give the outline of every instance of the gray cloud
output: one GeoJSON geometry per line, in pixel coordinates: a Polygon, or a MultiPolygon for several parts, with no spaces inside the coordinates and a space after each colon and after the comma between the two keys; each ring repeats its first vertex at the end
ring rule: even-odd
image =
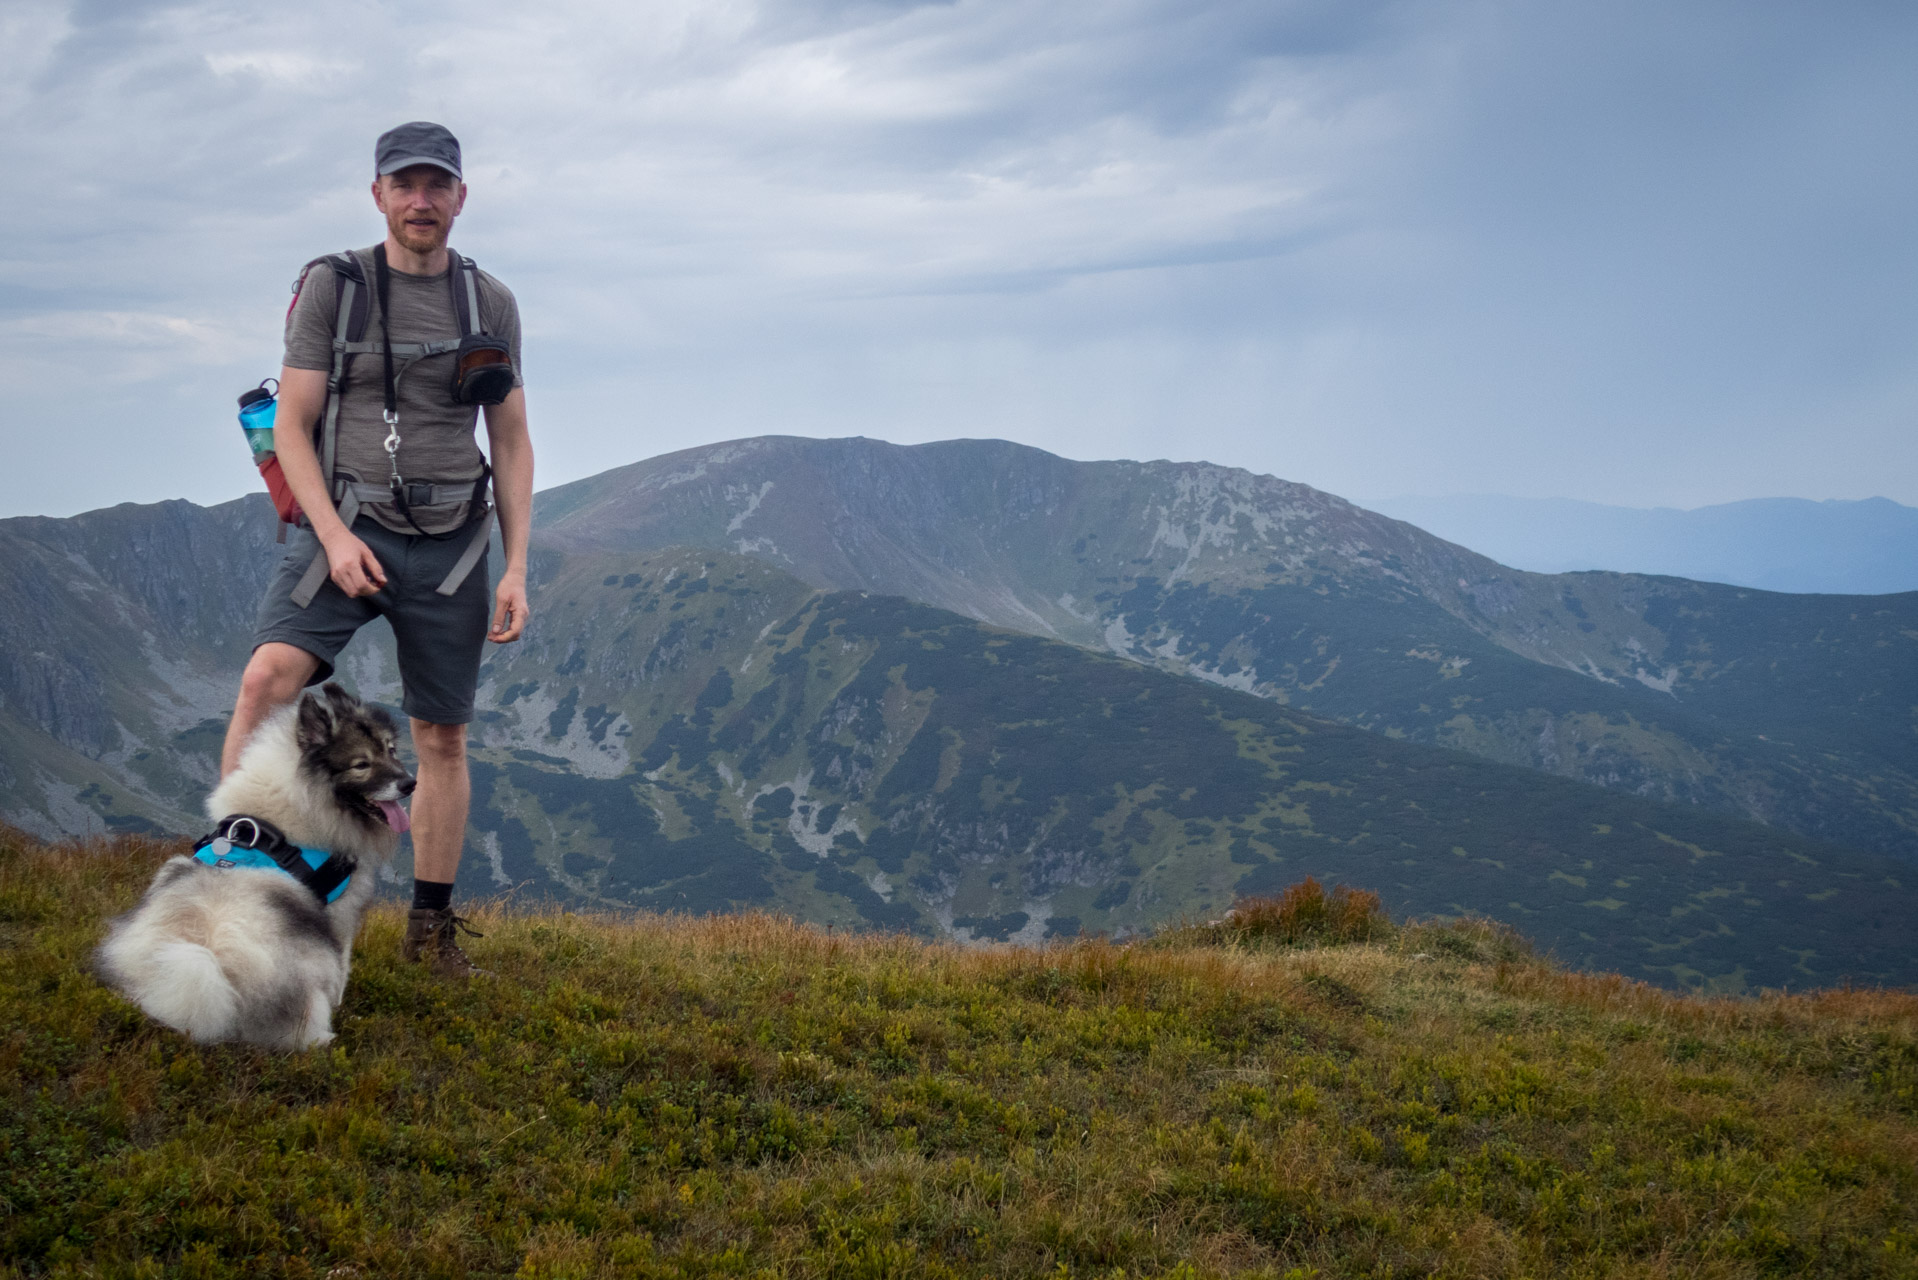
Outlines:
{"type": "Polygon", "coordinates": [[[0,356],[13,465],[0,470],[0,512],[65,511],[126,499],[233,497],[254,483],[230,419],[237,390],[274,371],[286,284],[303,260],[378,235],[367,193],[372,137],[402,118],[440,118],[462,135],[474,194],[454,239],[520,294],[543,482],[569,478],[670,448],[748,433],[1007,436],[1075,456],[1206,456],[1355,494],[1484,489],[1678,505],[1775,493],[1917,499],[1917,257],[1910,245],[1913,20],[1894,7],[1615,3],[855,3],[499,4],[109,5],[17,1],[0,21],[0,157],[15,180],[0,197],[0,356]]]}

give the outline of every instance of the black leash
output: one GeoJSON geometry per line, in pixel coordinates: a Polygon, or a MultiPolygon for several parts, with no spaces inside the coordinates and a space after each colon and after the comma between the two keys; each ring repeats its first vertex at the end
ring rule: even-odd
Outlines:
{"type": "MultiPolygon", "coordinates": [[[[391,466],[389,485],[395,506],[406,521],[417,533],[433,541],[449,541],[464,534],[466,525],[441,534],[433,534],[422,528],[414,518],[397,462],[398,435],[397,387],[389,319],[390,270],[383,241],[374,248],[376,287],[380,313],[384,375],[384,419],[390,431],[387,445],[391,466]]],[[[471,505],[482,503],[485,486],[491,474],[489,465],[475,483],[471,505]]]]}

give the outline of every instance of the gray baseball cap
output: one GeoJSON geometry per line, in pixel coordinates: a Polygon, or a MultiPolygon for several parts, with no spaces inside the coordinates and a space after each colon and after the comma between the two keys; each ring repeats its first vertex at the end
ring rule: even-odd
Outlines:
{"type": "Polygon", "coordinates": [[[443,126],[435,123],[415,121],[400,125],[381,135],[376,143],[376,176],[383,176],[417,164],[433,165],[449,172],[457,179],[462,179],[460,146],[456,138],[443,126]]]}

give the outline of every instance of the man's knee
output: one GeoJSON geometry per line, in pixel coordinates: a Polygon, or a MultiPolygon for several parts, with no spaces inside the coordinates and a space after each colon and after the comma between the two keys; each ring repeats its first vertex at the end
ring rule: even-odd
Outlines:
{"type": "Polygon", "coordinates": [[[437,724],[412,718],[411,724],[414,746],[422,764],[457,765],[463,763],[466,757],[467,726],[437,724]]]}
{"type": "Polygon", "coordinates": [[[242,675],[241,696],[243,701],[269,705],[289,702],[296,698],[318,666],[318,660],[312,655],[292,645],[271,642],[261,645],[254,651],[242,675]]]}

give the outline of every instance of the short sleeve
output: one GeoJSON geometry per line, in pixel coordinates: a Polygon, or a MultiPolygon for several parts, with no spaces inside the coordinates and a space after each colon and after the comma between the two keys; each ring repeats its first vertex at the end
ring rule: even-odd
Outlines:
{"type": "Polygon", "coordinates": [[[285,333],[283,364],[290,368],[331,371],[333,331],[336,323],[338,302],[333,269],[323,261],[311,266],[287,317],[285,333]]]}
{"type": "Polygon", "coordinates": [[[521,360],[521,325],[516,299],[510,289],[482,270],[479,277],[485,287],[482,303],[482,316],[487,332],[507,343],[514,374],[514,386],[523,386],[523,366],[521,360]]]}

